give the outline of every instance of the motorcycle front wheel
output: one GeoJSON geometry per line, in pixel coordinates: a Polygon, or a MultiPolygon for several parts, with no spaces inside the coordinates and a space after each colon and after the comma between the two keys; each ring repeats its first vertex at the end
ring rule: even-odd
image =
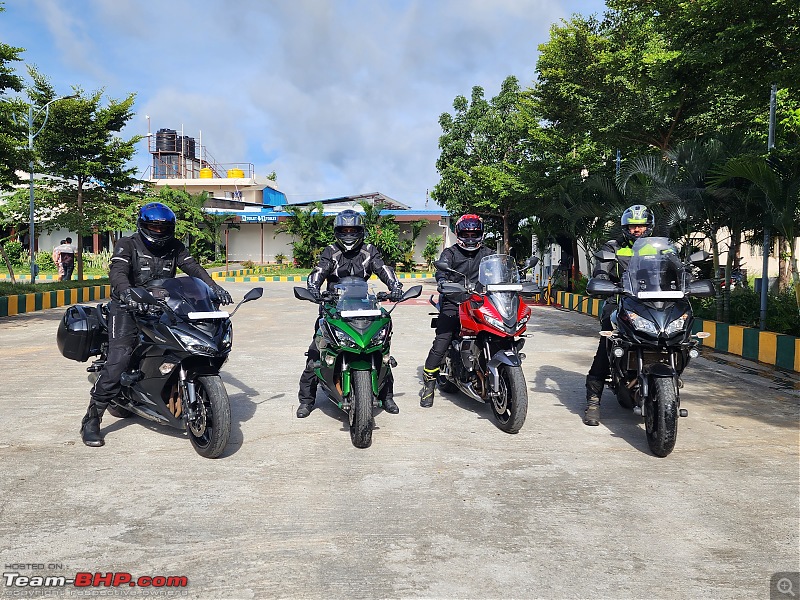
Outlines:
{"type": "Polygon", "coordinates": [[[675,445],[677,434],[678,412],[677,400],[673,381],[669,378],[656,378],[653,382],[650,398],[646,401],[645,424],[648,445],[653,454],[660,457],[665,457],[671,453],[675,445]]]}
{"type": "Polygon", "coordinates": [[[351,390],[352,396],[350,420],[350,431],[352,444],[358,448],[368,448],[372,442],[372,433],[374,422],[372,413],[373,403],[372,377],[370,371],[355,370],[351,372],[351,390]]]}
{"type": "Polygon", "coordinates": [[[522,368],[518,366],[514,367],[502,364],[499,368],[500,383],[498,396],[490,399],[489,403],[497,426],[502,430],[508,433],[517,433],[522,427],[526,418],[528,402],[527,388],[522,368]]]}
{"type": "Polygon", "coordinates": [[[195,382],[195,387],[198,403],[198,410],[194,420],[187,420],[187,432],[191,442],[197,453],[206,458],[216,458],[222,454],[228,442],[231,426],[231,415],[230,402],[224,384],[219,376],[205,376],[197,378],[195,382]]]}

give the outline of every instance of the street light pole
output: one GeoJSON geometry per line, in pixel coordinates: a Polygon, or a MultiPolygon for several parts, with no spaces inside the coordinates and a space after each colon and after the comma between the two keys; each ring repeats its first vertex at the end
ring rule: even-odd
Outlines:
{"type": "Polygon", "coordinates": [[[49,115],[49,109],[50,105],[57,101],[65,99],[73,99],[79,97],[76,95],[57,97],[51,100],[34,112],[34,106],[33,102],[28,104],[28,149],[30,154],[29,169],[29,210],[30,208],[29,241],[31,284],[35,283],[37,271],[37,267],[35,259],[35,224],[34,226],[35,211],[34,176],[33,143],[35,138],[42,130],[46,125],[49,115]],[[45,118],[40,128],[34,134],[34,117],[45,110],[45,118]]]}

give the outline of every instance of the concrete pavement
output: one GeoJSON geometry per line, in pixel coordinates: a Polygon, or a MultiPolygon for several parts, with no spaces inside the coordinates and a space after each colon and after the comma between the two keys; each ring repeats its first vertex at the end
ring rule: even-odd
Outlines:
{"type": "MultiPolygon", "coordinates": [[[[535,306],[524,366],[530,394],[528,419],[519,435],[506,435],[493,425],[488,408],[462,396],[438,394],[432,409],[418,407],[421,367],[432,338],[426,301],[434,288],[429,282],[420,301],[401,305],[393,312],[397,416],[378,411],[371,449],[353,448],[343,413],[323,399],[308,419],[296,420],[297,384],[317,307],[292,298],[293,283],[267,283],[263,299],[243,306],[235,316],[234,351],[223,371],[234,419],[231,443],[222,459],[199,458],[183,434],[137,419],[104,418],[105,448],[83,447],[77,431],[89,397],[85,365],[61,357],[54,343],[60,308],[0,320],[0,408],[2,412],[0,518],[3,571],[47,576],[118,572],[141,576],[186,576],[189,585],[181,588],[63,588],[59,595],[154,595],[217,599],[288,598],[769,598],[773,573],[799,571],[800,475],[798,465],[799,392],[701,357],[687,369],[681,403],[691,415],[680,421],[676,451],[662,460],[649,454],[641,421],[605,393],[601,427],[582,425],[583,379],[597,344],[595,319],[579,314],[535,306]]],[[[8,586],[5,577],[0,596],[32,595],[33,588],[8,586]]],[[[230,283],[226,286],[237,299],[256,284],[230,283]]]]}

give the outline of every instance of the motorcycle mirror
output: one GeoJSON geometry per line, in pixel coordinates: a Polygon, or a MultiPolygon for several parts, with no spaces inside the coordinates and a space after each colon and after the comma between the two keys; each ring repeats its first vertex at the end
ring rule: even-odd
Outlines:
{"type": "Polygon", "coordinates": [[[403,301],[408,299],[415,298],[420,296],[422,291],[422,285],[418,285],[410,288],[404,293],[402,299],[403,301]]]}
{"type": "Polygon", "coordinates": [[[715,295],[715,292],[713,284],[710,280],[696,280],[688,283],[686,291],[687,295],[702,297],[710,297],[715,295]]]}
{"type": "Polygon", "coordinates": [[[622,289],[609,280],[593,278],[588,281],[586,290],[589,295],[596,296],[610,296],[622,292],[622,289]]]}
{"type": "Polygon", "coordinates": [[[447,262],[443,261],[434,261],[433,264],[438,270],[446,272],[455,272],[449,265],[447,262]]]}
{"type": "Polygon", "coordinates": [[[524,282],[522,285],[522,289],[520,293],[523,297],[531,297],[541,293],[541,289],[537,283],[533,282],[524,282]]]}
{"type": "Polygon", "coordinates": [[[263,288],[257,287],[249,291],[244,297],[243,302],[246,302],[260,298],[263,294],[263,288]]]}
{"type": "Polygon", "coordinates": [[[138,287],[131,287],[130,290],[131,297],[137,302],[142,303],[153,305],[157,304],[157,301],[149,291],[144,288],[138,287]]]}
{"type": "Polygon", "coordinates": [[[316,302],[315,298],[307,288],[297,286],[293,288],[294,292],[294,296],[298,299],[307,301],[316,302]]]}
{"type": "Polygon", "coordinates": [[[690,255],[688,261],[691,263],[697,263],[706,261],[710,258],[710,254],[703,250],[695,252],[690,255]]]}
{"type": "Polygon", "coordinates": [[[606,251],[599,250],[593,254],[599,261],[608,262],[616,260],[616,256],[615,253],[606,251]]]}
{"type": "Polygon", "coordinates": [[[540,259],[536,256],[532,256],[527,259],[527,260],[525,264],[526,269],[530,269],[534,267],[538,264],[539,260],[540,259]]]}

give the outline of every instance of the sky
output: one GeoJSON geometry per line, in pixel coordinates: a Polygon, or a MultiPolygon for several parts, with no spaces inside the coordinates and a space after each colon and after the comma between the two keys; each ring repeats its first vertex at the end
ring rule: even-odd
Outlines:
{"type": "MultiPolygon", "coordinates": [[[[102,89],[105,97],[120,100],[135,92],[134,116],[123,131],[125,137],[169,128],[196,139],[219,164],[251,163],[257,177],[276,172],[278,185],[290,203],[378,192],[416,209],[440,209],[428,196],[438,180],[435,164],[438,157],[439,115],[449,112],[457,95],[470,96],[473,86],[482,86],[487,100],[498,93],[503,79],[514,74],[524,89],[534,83],[538,46],[548,41],[550,26],[574,15],[603,14],[603,0],[172,0],[1,0],[6,12],[0,13],[0,42],[24,49],[14,69],[29,82],[25,65],[31,64],[48,77],[58,93],[67,96],[78,86],[86,95],[102,89]]],[[[151,161],[146,141],[141,141],[133,162],[143,176],[151,161]]]]}

